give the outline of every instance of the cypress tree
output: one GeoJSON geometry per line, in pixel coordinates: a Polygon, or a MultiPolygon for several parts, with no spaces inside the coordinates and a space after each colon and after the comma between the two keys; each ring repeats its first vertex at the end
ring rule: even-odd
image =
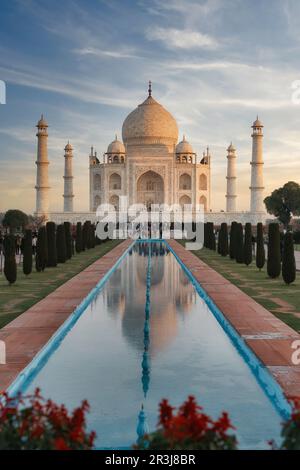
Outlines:
{"type": "Polygon", "coordinates": [[[207,223],[204,223],[204,243],[203,243],[205,248],[208,248],[208,243],[207,228],[207,223]]]}
{"type": "Polygon", "coordinates": [[[57,256],[57,262],[60,263],[65,263],[66,259],[66,243],[65,232],[65,228],[64,224],[60,224],[57,228],[56,236],[57,256]]]}
{"type": "Polygon", "coordinates": [[[88,221],[88,227],[87,232],[88,236],[87,241],[87,245],[88,249],[91,249],[92,247],[92,228],[91,223],[92,222],[88,221]]]}
{"type": "Polygon", "coordinates": [[[214,225],[212,222],[208,222],[207,224],[208,236],[208,248],[215,251],[216,249],[216,240],[214,230],[214,225]]]}
{"type": "Polygon", "coordinates": [[[72,239],[71,230],[71,226],[70,222],[66,222],[68,221],[64,222],[65,235],[66,251],[66,260],[71,259],[72,255],[72,239]]]}
{"type": "Polygon", "coordinates": [[[56,267],[57,265],[57,258],[56,237],[56,226],[54,222],[47,222],[46,226],[47,236],[48,256],[47,266],[50,267],[56,267]]]}
{"type": "Polygon", "coordinates": [[[81,222],[78,222],[76,226],[76,241],[75,245],[76,253],[80,253],[82,250],[82,226],[81,222]]]}
{"type": "Polygon", "coordinates": [[[86,221],[85,224],[85,234],[84,236],[86,240],[85,245],[86,245],[86,249],[90,249],[90,225],[89,221],[86,221]]]}
{"type": "Polygon", "coordinates": [[[236,257],[236,239],[235,241],[236,234],[237,222],[233,221],[231,224],[230,235],[230,239],[229,254],[231,259],[235,259],[236,257]]]}
{"type": "Polygon", "coordinates": [[[16,282],[17,276],[17,269],[15,253],[15,238],[11,233],[10,235],[6,235],[4,239],[4,254],[5,258],[4,263],[4,273],[6,278],[10,285],[16,282]]]}
{"type": "Polygon", "coordinates": [[[236,262],[239,263],[243,263],[244,261],[244,250],[243,231],[243,227],[241,223],[238,223],[236,229],[236,234],[235,238],[236,246],[236,262]]]}
{"type": "Polygon", "coordinates": [[[212,245],[211,228],[211,222],[207,222],[207,248],[210,249],[211,249],[212,245]]]}
{"type": "Polygon", "coordinates": [[[39,272],[44,271],[47,265],[47,257],[48,253],[47,242],[47,235],[46,228],[47,227],[43,226],[39,228],[38,233],[36,248],[36,270],[39,272]]]}
{"type": "Polygon", "coordinates": [[[228,230],[227,223],[223,222],[221,225],[220,232],[220,254],[223,256],[227,256],[228,254],[228,230]]]}
{"type": "Polygon", "coordinates": [[[86,245],[87,249],[93,248],[92,247],[92,232],[91,221],[87,221],[85,222],[86,226],[86,245]]]}
{"type": "Polygon", "coordinates": [[[268,240],[268,251],[267,268],[267,272],[270,278],[276,278],[280,275],[281,269],[281,263],[280,240],[280,234],[279,227],[278,223],[269,223],[268,240]]]}
{"type": "Polygon", "coordinates": [[[247,266],[251,264],[252,262],[252,228],[251,223],[246,223],[245,225],[245,229],[244,248],[244,262],[247,266]]]}
{"type": "Polygon", "coordinates": [[[257,227],[256,248],[256,265],[259,270],[260,270],[264,267],[265,261],[265,250],[264,243],[263,228],[263,224],[258,222],[257,227]]]}
{"type": "Polygon", "coordinates": [[[82,251],[85,251],[87,248],[88,229],[87,221],[85,221],[83,225],[82,232],[82,251]]]}
{"type": "Polygon", "coordinates": [[[221,254],[221,244],[222,232],[221,227],[218,232],[217,239],[218,240],[217,243],[217,250],[218,254],[221,254]]]}
{"type": "Polygon", "coordinates": [[[294,252],[294,248],[293,233],[291,232],[287,232],[284,237],[283,247],[282,264],[282,275],[283,279],[286,284],[290,284],[295,281],[296,277],[296,265],[294,252]]]}
{"type": "Polygon", "coordinates": [[[75,254],[75,244],[76,230],[75,225],[71,225],[71,240],[72,256],[76,255],[75,254]]]}
{"type": "Polygon", "coordinates": [[[96,245],[96,240],[95,231],[96,227],[95,229],[95,224],[93,224],[91,225],[92,233],[92,247],[94,248],[96,245]]]}
{"type": "Polygon", "coordinates": [[[29,229],[25,231],[25,233],[23,241],[23,272],[26,276],[27,275],[31,274],[32,270],[32,263],[33,265],[32,258],[33,254],[32,243],[32,231],[29,229]]]}

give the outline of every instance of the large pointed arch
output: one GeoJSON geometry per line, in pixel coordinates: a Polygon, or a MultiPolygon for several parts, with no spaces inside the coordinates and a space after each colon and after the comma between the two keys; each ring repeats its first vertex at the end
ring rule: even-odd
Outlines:
{"type": "Polygon", "coordinates": [[[149,170],[141,175],[137,181],[137,202],[146,205],[147,208],[150,208],[151,204],[160,204],[164,203],[164,181],[161,175],[156,172],[149,170]]]}

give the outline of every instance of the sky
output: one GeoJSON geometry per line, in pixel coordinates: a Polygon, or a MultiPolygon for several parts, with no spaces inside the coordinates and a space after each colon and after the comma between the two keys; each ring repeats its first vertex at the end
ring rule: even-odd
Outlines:
{"type": "Polygon", "coordinates": [[[232,140],[237,150],[238,190],[237,209],[248,210],[250,195],[251,126],[257,114],[264,125],[265,195],[290,180],[300,182],[300,104],[294,98],[300,83],[300,1],[294,0],[148,0],[0,0],[0,79],[6,83],[6,104],[0,104],[0,212],[14,207],[33,214],[35,207],[36,124],[42,112],[49,123],[49,166],[51,211],[61,211],[63,206],[63,187],[64,147],[69,139],[74,148],[74,207],[76,211],[88,211],[89,176],[88,171],[88,154],[92,144],[101,156],[116,133],[120,136],[124,118],[147,97],[148,79],[153,82],[153,97],[167,108],[177,120],[181,137],[183,133],[200,156],[208,144],[212,155],[212,208],[217,211],[225,209],[226,177],[226,149],[232,140]]]}

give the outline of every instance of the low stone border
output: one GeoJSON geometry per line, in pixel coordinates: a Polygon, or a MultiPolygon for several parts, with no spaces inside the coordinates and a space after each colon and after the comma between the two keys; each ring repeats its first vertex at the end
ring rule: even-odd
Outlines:
{"type": "Polygon", "coordinates": [[[6,364],[0,364],[0,391],[4,391],[47,342],[61,325],[103,277],[109,271],[133,241],[127,240],[117,246],[41,300],[0,330],[0,341],[5,341],[6,355],[6,364]]]}
{"type": "Polygon", "coordinates": [[[216,305],[254,353],[269,370],[283,389],[284,394],[288,398],[300,396],[300,366],[293,363],[292,357],[295,350],[291,347],[295,340],[299,340],[298,349],[300,345],[300,336],[294,330],[278,319],[270,312],[210,267],[191,252],[187,250],[180,244],[174,240],[170,240],[168,243],[216,305]]]}

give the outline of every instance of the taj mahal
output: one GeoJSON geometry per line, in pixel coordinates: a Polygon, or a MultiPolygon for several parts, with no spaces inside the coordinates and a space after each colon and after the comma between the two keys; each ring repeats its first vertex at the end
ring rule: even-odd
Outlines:
{"type": "Polygon", "coordinates": [[[73,172],[73,148],[69,141],[65,147],[63,211],[58,213],[49,212],[50,192],[48,173],[49,160],[47,147],[48,135],[48,124],[42,115],[37,125],[37,142],[36,215],[58,223],[68,220],[74,223],[86,220],[95,221],[97,207],[103,203],[109,203],[118,211],[120,196],[127,196],[128,204],[143,203],[149,210],[153,204],[178,204],[183,208],[188,204],[202,204],[205,214],[205,220],[217,223],[234,221],[255,223],[266,220],[266,216],[263,200],[263,125],[257,117],[252,126],[252,157],[250,163],[251,171],[249,191],[249,211],[237,212],[237,184],[236,150],[231,142],[226,150],[227,164],[226,187],[226,212],[212,212],[211,207],[211,170],[212,158],[208,147],[199,158],[185,136],[179,142],[178,127],[175,119],[152,95],[152,85],[149,81],[148,97],[126,117],[122,127],[122,139],[115,138],[108,146],[107,150],[100,158],[92,146],[89,157],[89,210],[85,212],[75,212],[73,206],[74,195],[73,172]]]}

